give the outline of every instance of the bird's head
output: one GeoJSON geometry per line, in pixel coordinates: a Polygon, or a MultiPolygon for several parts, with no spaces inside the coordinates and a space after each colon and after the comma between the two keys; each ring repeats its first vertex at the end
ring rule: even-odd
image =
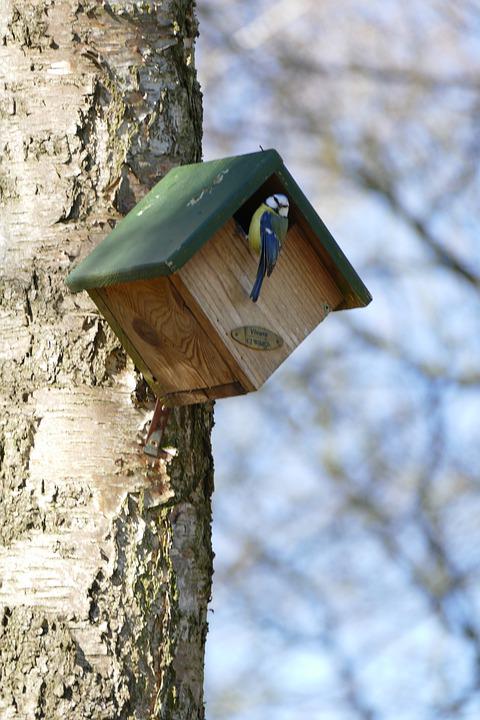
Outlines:
{"type": "Polygon", "coordinates": [[[270,196],[266,199],[265,204],[270,208],[283,217],[287,217],[289,209],[289,203],[288,199],[286,195],[278,193],[270,196]]]}

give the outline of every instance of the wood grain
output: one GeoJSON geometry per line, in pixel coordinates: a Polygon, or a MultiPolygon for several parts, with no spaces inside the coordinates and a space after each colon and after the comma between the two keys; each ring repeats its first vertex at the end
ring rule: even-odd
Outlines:
{"type": "MultiPolygon", "coordinates": [[[[208,337],[210,342],[216,349],[231,369],[233,378],[235,377],[241,388],[241,394],[253,391],[256,389],[241,363],[231,355],[223,340],[223,335],[220,335],[212,324],[204,310],[197,302],[187,286],[181,278],[179,273],[175,273],[170,278],[172,283],[183,298],[199,324],[203,329],[208,337]]],[[[226,397],[226,395],[218,395],[215,397],[226,397]]]]}
{"type": "Polygon", "coordinates": [[[143,280],[109,286],[101,291],[105,301],[129,340],[152,374],[155,386],[160,389],[162,395],[191,391],[205,390],[217,386],[229,385],[237,380],[172,283],[165,276],[150,280],[143,280]]]}
{"type": "Polygon", "coordinates": [[[290,230],[272,277],[265,279],[258,302],[253,304],[249,296],[257,271],[258,259],[250,253],[246,241],[237,230],[234,221],[230,219],[176,275],[185,286],[217,333],[220,340],[256,390],[323,319],[323,305],[326,301],[332,310],[342,302],[342,294],[298,223],[290,230]],[[258,325],[278,333],[284,340],[283,346],[275,350],[260,352],[242,346],[233,340],[230,334],[233,329],[242,325],[258,325]]]}
{"type": "Polygon", "coordinates": [[[89,289],[88,293],[119,339],[125,349],[132,359],[136,366],[142,373],[145,379],[156,394],[160,393],[160,389],[156,387],[156,382],[146,364],[138,351],[117,321],[115,316],[108,304],[108,300],[102,288],[98,289],[89,289]]]}

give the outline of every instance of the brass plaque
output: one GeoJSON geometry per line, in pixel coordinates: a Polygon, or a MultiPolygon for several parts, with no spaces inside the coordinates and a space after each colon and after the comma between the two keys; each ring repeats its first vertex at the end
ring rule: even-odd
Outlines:
{"type": "Polygon", "coordinates": [[[231,335],[234,340],[252,349],[265,351],[277,349],[283,345],[283,340],[279,335],[268,329],[258,326],[242,326],[232,330],[231,335]]]}

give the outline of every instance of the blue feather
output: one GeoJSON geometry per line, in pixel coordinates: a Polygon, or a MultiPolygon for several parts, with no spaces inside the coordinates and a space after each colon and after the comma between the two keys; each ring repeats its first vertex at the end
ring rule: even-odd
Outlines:
{"type": "Polygon", "coordinates": [[[261,252],[256,279],[250,295],[253,302],[257,301],[265,275],[270,276],[273,271],[279,255],[280,249],[280,242],[272,226],[272,213],[266,210],[262,215],[260,219],[261,252]]]}

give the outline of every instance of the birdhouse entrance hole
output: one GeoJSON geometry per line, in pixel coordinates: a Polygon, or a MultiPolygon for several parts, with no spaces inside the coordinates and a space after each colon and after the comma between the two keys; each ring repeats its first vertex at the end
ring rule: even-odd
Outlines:
{"type": "Polygon", "coordinates": [[[298,210],[295,205],[295,202],[289,196],[288,191],[282,183],[280,178],[274,173],[254,192],[238,210],[234,215],[234,219],[242,229],[246,236],[248,235],[249,225],[253,214],[260,204],[264,202],[266,198],[277,193],[288,195],[290,204],[289,213],[289,229],[293,227],[297,221],[298,210]]]}

